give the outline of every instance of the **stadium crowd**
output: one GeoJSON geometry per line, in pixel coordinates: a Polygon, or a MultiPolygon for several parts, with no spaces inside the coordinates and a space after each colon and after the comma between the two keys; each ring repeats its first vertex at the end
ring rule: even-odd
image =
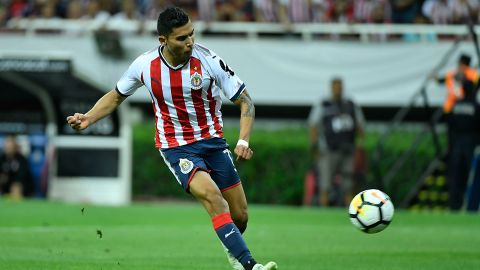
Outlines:
{"type": "Polygon", "coordinates": [[[115,20],[155,20],[160,11],[173,4],[183,8],[192,15],[193,20],[206,21],[238,21],[275,22],[287,24],[294,23],[316,22],[379,23],[422,23],[445,24],[458,24],[465,23],[470,16],[474,22],[480,21],[480,5],[478,0],[175,0],[32,0],[0,0],[0,26],[5,26],[10,19],[17,18],[49,18],[115,20]]]}

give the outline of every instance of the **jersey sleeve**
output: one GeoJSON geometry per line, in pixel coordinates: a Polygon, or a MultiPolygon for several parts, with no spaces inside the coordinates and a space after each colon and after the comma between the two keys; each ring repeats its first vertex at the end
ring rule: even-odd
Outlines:
{"type": "Polygon", "coordinates": [[[245,89],[245,84],[232,69],[228,66],[224,60],[217,55],[212,52],[211,56],[207,58],[208,63],[209,61],[209,66],[216,85],[220,88],[223,93],[230,101],[235,102],[240,95],[245,89]]]}
{"type": "Polygon", "coordinates": [[[143,85],[142,78],[142,55],[136,59],[132,63],[119,80],[116,85],[116,91],[121,95],[126,97],[132,95],[137,89],[143,85]]]}

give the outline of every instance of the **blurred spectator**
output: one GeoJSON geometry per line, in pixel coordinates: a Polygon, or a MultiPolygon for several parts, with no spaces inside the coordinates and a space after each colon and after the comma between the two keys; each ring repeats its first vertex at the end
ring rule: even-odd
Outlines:
{"type": "Polygon", "coordinates": [[[314,158],[317,164],[320,194],[319,202],[321,206],[328,206],[333,202],[340,205],[348,205],[352,199],[354,160],[355,148],[360,145],[363,138],[364,117],[359,107],[352,101],[343,97],[343,83],[341,78],[334,78],[331,82],[331,98],[317,102],[313,106],[309,116],[310,136],[314,158]],[[331,194],[335,194],[336,196],[332,201],[331,194]],[[340,198],[339,194],[343,194],[340,198]]]}
{"type": "MultiPolygon", "coordinates": [[[[121,1],[115,0],[98,0],[99,6],[99,10],[103,11],[109,14],[110,15],[112,15],[120,11],[121,1]]],[[[89,2],[94,0],[88,0],[89,2]]]]}
{"type": "Polygon", "coordinates": [[[407,24],[414,23],[418,13],[419,7],[419,1],[413,0],[391,0],[392,18],[392,22],[398,24],[407,24]]]}
{"type": "MultiPolygon", "coordinates": [[[[109,18],[110,14],[108,10],[113,8],[110,2],[109,1],[95,0],[89,0],[87,5],[85,15],[81,18],[86,19],[92,19],[97,20],[102,22],[106,22],[109,18]]],[[[76,1],[80,1],[78,0],[73,0],[76,1]]]]}
{"type": "Polygon", "coordinates": [[[148,8],[145,10],[147,10],[145,14],[145,19],[150,20],[157,20],[158,16],[166,7],[174,5],[173,4],[173,2],[169,0],[150,0],[147,4],[148,8]]]}
{"type": "Polygon", "coordinates": [[[453,19],[452,23],[458,24],[467,23],[470,19],[474,23],[477,21],[479,12],[479,7],[480,5],[478,0],[452,0],[453,19]]]}
{"type": "Polygon", "coordinates": [[[456,69],[450,71],[444,76],[439,76],[435,74],[431,75],[431,78],[435,80],[439,83],[445,84],[447,93],[443,106],[444,113],[450,113],[454,105],[457,100],[463,97],[464,93],[462,86],[462,81],[465,79],[475,82],[477,82],[479,77],[478,71],[474,68],[470,67],[471,57],[466,54],[461,54],[458,60],[458,65],[456,69]]]}
{"type": "Polygon", "coordinates": [[[254,17],[253,4],[251,0],[219,0],[217,7],[217,21],[253,21],[254,17]]]}
{"type": "MultiPolygon", "coordinates": [[[[326,12],[325,16],[326,22],[352,23],[354,21],[353,6],[353,0],[316,0],[318,1],[322,1],[324,6],[325,6],[326,12]]],[[[319,16],[314,13],[314,19],[319,16]]]]}
{"type": "Polygon", "coordinates": [[[283,24],[288,31],[293,23],[323,22],[358,23],[416,23],[419,15],[423,15],[435,24],[459,24],[468,22],[470,17],[475,24],[480,18],[480,0],[332,0],[175,0],[72,0],[0,0],[0,26],[5,24],[9,19],[26,17],[35,18],[93,18],[97,20],[107,18],[131,18],[141,20],[155,20],[157,15],[167,7],[175,4],[192,14],[191,19],[205,22],[220,21],[251,21],[277,23],[283,24]],[[91,10],[98,10],[93,15],[91,10]]]}
{"type": "Polygon", "coordinates": [[[449,117],[448,122],[450,133],[450,151],[448,159],[447,178],[449,186],[449,198],[450,210],[455,211],[460,210],[463,204],[466,187],[472,162],[473,153],[476,146],[480,144],[480,106],[479,102],[476,98],[476,83],[466,78],[462,78],[462,86],[465,96],[456,102],[449,117]]]}
{"type": "Polygon", "coordinates": [[[280,11],[286,19],[287,23],[306,23],[312,21],[311,14],[311,8],[312,0],[280,0],[280,11]]]}
{"type": "Polygon", "coordinates": [[[0,1],[0,28],[5,26],[8,18],[7,6],[6,2],[2,1],[0,1]]]}
{"type": "Polygon", "coordinates": [[[51,0],[47,0],[41,7],[40,13],[40,17],[43,18],[58,18],[56,11],[55,1],[51,0]]]}
{"type": "Polygon", "coordinates": [[[387,1],[378,1],[373,7],[369,20],[370,23],[387,23],[391,22],[391,6],[389,2],[387,1]]]}
{"type": "Polygon", "coordinates": [[[280,0],[252,0],[254,1],[255,17],[256,21],[259,22],[267,22],[271,23],[285,21],[286,19],[285,15],[284,14],[280,15],[280,5],[279,1],[282,1],[280,0]]]}
{"type": "Polygon", "coordinates": [[[451,7],[452,0],[426,0],[423,5],[422,8],[423,15],[429,19],[432,23],[437,24],[447,24],[453,21],[453,11],[451,7]]]}
{"type": "Polygon", "coordinates": [[[312,0],[311,7],[312,22],[327,22],[328,18],[327,14],[329,9],[329,1],[323,0],[312,0]]]}
{"type": "Polygon", "coordinates": [[[120,11],[113,16],[112,19],[117,20],[139,20],[141,19],[141,15],[137,8],[135,1],[136,0],[122,0],[121,3],[121,7],[120,11]]]}
{"type": "Polygon", "coordinates": [[[190,14],[192,22],[193,21],[194,21],[198,18],[197,9],[197,1],[199,0],[175,0],[174,2],[176,6],[181,8],[190,14]]]}
{"type": "Polygon", "coordinates": [[[16,18],[23,17],[27,14],[29,7],[28,1],[24,0],[12,0],[8,6],[8,14],[9,18],[16,18]]]}
{"type": "MultiPolygon", "coordinates": [[[[390,22],[391,12],[391,8],[390,3],[386,0],[353,0],[353,9],[355,22],[360,23],[386,23],[390,22]]],[[[369,40],[386,41],[388,38],[387,34],[383,33],[377,33],[375,34],[369,34],[369,40]]]]}
{"type": "Polygon", "coordinates": [[[55,17],[66,18],[67,18],[68,8],[70,4],[70,1],[68,0],[48,0],[52,2],[52,6],[53,4],[55,7],[55,17]]]}
{"type": "Polygon", "coordinates": [[[46,4],[46,1],[44,0],[31,0],[30,2],[29,0],[29,5],[28,5],[24,15],[26,17],[38,17],[41,15],[41,11],[42,7],[46,4]]]}
{"type": "Polygon", "coordinates": [[[29,197],[33,195],[34,189],[34,184],[31,175],[27,159],[20,153],[19,145],[18,145],[14,136],[9,135],[4,138],[4,152],[0,157],[0,194],[7,195],[15,199],[19,199],[23,197],[29,197]]]}
{"type": "Polygon", "coordinates": [[[198,20],[208,23],[214,21],[216,18],[216,1],[214,0],[197,0],[197,4],[198,20]]]}
{"type": "Polygon", "coordinates": [[[391,11],[390,3],[386,0],[353,0],[353,10],[354,14],[355,22],[364,23],[382,23],[390,21],[391,11]]]}
{"type": "MultiPolygon", "coordinates": [[[[79,19],[83,17],[84,17],[84,10],[82,6],[82,4],[80,0],[73,0],[69,2],[67,9],[66,18],[69,19],[79,19]]],[[[89,8],[93,5],[98,8],[97,2],[95,1],[90,1],[89,4],[89,8]]]]}

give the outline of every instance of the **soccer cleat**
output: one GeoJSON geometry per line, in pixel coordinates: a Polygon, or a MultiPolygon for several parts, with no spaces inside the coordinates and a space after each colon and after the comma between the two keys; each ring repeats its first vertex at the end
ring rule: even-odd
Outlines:
{"type": "Polygon", "coordinates": [[[251,269],[254,270],[276,270],[277,268],[277,264],[274,262],[269,262],[265,265],[257,264],[251,269]]]}
{"type": "Polygon", "coordinates": [[[227,248],[224,247],[225,252],[227,256],[229,262],[233,269],[234,270],[244,270],[244,268],[242,264],[229,252],[227,248]]]}

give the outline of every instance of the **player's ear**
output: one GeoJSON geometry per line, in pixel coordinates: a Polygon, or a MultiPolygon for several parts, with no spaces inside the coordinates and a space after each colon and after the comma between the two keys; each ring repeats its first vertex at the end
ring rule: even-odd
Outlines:
{"type": "Polygon", "coordinates": [[[161,45],[164,45],[165,44],[167,39],[164,35],[160,35],[159,37],[159,41],[161,45]]]}

